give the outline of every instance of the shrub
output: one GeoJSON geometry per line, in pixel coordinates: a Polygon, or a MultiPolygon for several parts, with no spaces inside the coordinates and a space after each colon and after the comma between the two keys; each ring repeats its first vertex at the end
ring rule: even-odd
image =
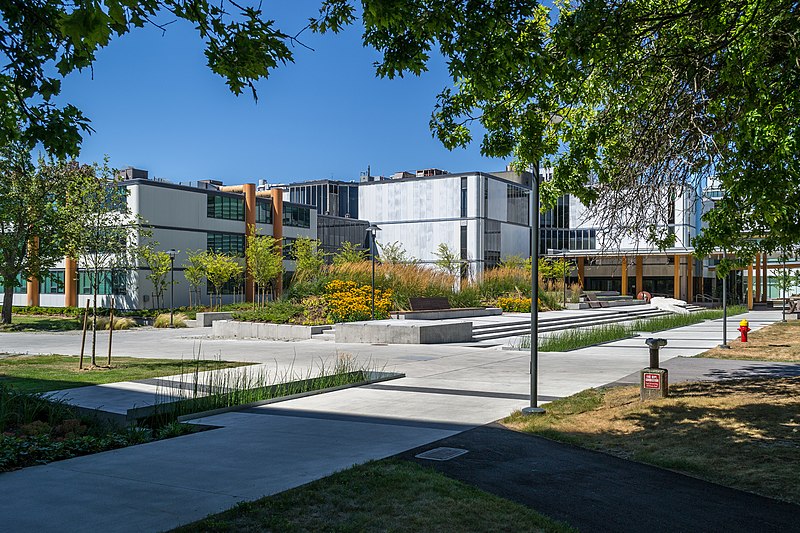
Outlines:
{"type": "MultiPolygon", "coordinates": [[[[372,298],[371,285],[359,285],[355,282],[334,280],[327,285],[325,298],[328,308],[328,317],[333,323],[370,320],[372,315],[372,298]]],[[[392,307],[392,291],[375,289],[375,319],[381,319],[388,318],[392,307]]]]}
{"type": "Polygon", "coordinates": [[[303,299],[300,306],[303,308],[303,325],[318,325],[327,323],[328,309],[327,303],[324,297],[316,296],[310,296],[303,299]]]}
{"type": "Polygon", "coordinates": [[[256,322],[277,323],[284,324],[299,316],[303,313],[303,308],[288,301],[282,300],[279,301],[269,302],[266,306],[253,310],[252,309],[234,312],[232,315],[235,320],[251,322],[256,322]]]}
{"type": "MultiPolygon", "coordinates": [[[[124,330],[129,329],[136,326],[136,321],[129,317],[118,317],[114,316],[114,330],[124,330]]],[[[97,330],[108,330],[110,321],[108,317],[98,317],[97,322],[97,330]]]]}
{"type": "Polygon", "coordinates": [[[504,296],[497,299],[497,306],[501,308],[504,312],[531,313],[531,297],[504,296]]]}
{"type": "Polygon", "coordinates": [[[483,298],[487,299],[496,298],[505,295],[518,293],[524,295],[530,295],[531,289],[531,275],[530,270],[508,266],[501,266],[496,268],[490,269],[484,271],[479,282],[477,283],[479,291],[483,298]]]}
{"type": "Polygon", "coordinates": [[[457,308],[476,307],[480,306],[482,302],[480,293],[478,289],[475,285],[466,285],[458,292],[454,292],[448,296],[449,305],[453,308],[457,308]]]}
{"type": "MultiPolygon", "coordinates": [[[[166,328],[170,327],[170,313],[163,313],[158,315],[154,321],[153,326],[157,328],[166,328]]],[[[187,318],[186,314],[180,313],[173,313],[173,327],[178,328],[186,328],[187,326],[186,322],[187,318]]]]}

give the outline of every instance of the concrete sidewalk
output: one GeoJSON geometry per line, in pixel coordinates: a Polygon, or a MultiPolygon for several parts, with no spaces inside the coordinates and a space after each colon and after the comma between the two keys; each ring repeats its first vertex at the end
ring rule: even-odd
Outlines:
{"type": "MultiPolygon", "coordinates": [[[[367,460],[387,457],[492,422],[529,403],[528,353],[474,348],[437,346],[360,346],[363,355],[386,363],[387,369],[405,372],[408,378],[209,417],[201,421],[220,429],[1,474],[0,522],[7,531],[159,531],[229,508],[235,503],[286,490],[367,460]],[[41,502],[47,502],[47,513],[41,513],[41,502]]],[[[623,379],[647,364],[647,351],[641,338],[571,352],[541,354],[540,401],[572,394],[584,389],[623,379]]],[[[330,343],[279,343],[228,341],[225,358],[233,358],[234,350],[278,361],[314,361],[330,343]]],[[[671,341],[666,356],[693,355],[718,343],[720,323],[707,323],[661,333],[671,341]]],[[[700,370],[697,378],[720,379],[724,372],[758,367],[758,363],[745,363],[733,370],[728,361],[700,370]]],[[[752,317],[754,326],[779,319],[780,313],[758,313],[752,317]]]]}

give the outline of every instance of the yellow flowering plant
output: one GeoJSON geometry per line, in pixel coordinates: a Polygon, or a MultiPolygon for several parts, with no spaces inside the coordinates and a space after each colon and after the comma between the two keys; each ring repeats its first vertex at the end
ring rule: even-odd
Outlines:
{"type": "MultiPolygon", "coordinates": [[[[326,285],[324,297],[327,304],[329,321],[334,323],[370,320],[372,315],[372,294],[370,285],[360,285],[352,281],[334,280],[326,285]]],[[[392,290],[375,289],[375,319],[387,319],[392,308],[392,290]]]]}

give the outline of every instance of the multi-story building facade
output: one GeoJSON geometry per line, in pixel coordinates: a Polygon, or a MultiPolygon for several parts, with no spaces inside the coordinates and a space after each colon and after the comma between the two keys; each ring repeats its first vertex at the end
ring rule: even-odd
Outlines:
{"type": "MultiPolygon", "coordinates": [[[[127,203],[131,212],[151,234],[148,239],[159,250],[176,250],[174,274],[176,285],[174,290],[175,306],[187,305],[189,301],[189,287],[183,275],[188,252],[205,250],[225,253],[243,258],[247,234],[252,230],[259,234],[273,236],[283,242],[284,268],[289,273],[295,269],[288,253],[291,243],[299,237],[317,238],[317,211],[311,206],[283,201],[283,190],[256,191],[256,185],[225,186],[216,181],[202,181],[187,185],[149,179],[145,171],[126,169],[126,180],[120,184],[128,189],[127,203]]],[[[54,267],[40,284],[35,280],[19,280],[23,283],[15,290],[14,305],[59,306],[83,306],[92,293],[89,276],[80,258],[76,261],[65,259],[54,267]]],[[[147,276],[150,272],[140,260],[128,267],[101,273],[99,305],[108,307],[113,299],[116,308],[132,309],[153,307],[155,290],[147,276]]],[[[252,298],[253,282],[246,278],[242,286],[226,287],[223,301],[231,301],[238,292],[241,298],[252,298]]],[[[203,286],[202,299],[207,302],[209,287],[203,286]]],[[[162,306],[169,304],[168,293],[162,306]]]]}

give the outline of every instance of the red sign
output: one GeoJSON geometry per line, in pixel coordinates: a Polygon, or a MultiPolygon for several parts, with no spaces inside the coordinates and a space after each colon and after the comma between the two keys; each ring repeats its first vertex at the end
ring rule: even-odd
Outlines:
{"type": "Polygon", "coordinates": [[[661,375],[657,373],[644,373],[644,389],[661,389],[661,375]]]}

